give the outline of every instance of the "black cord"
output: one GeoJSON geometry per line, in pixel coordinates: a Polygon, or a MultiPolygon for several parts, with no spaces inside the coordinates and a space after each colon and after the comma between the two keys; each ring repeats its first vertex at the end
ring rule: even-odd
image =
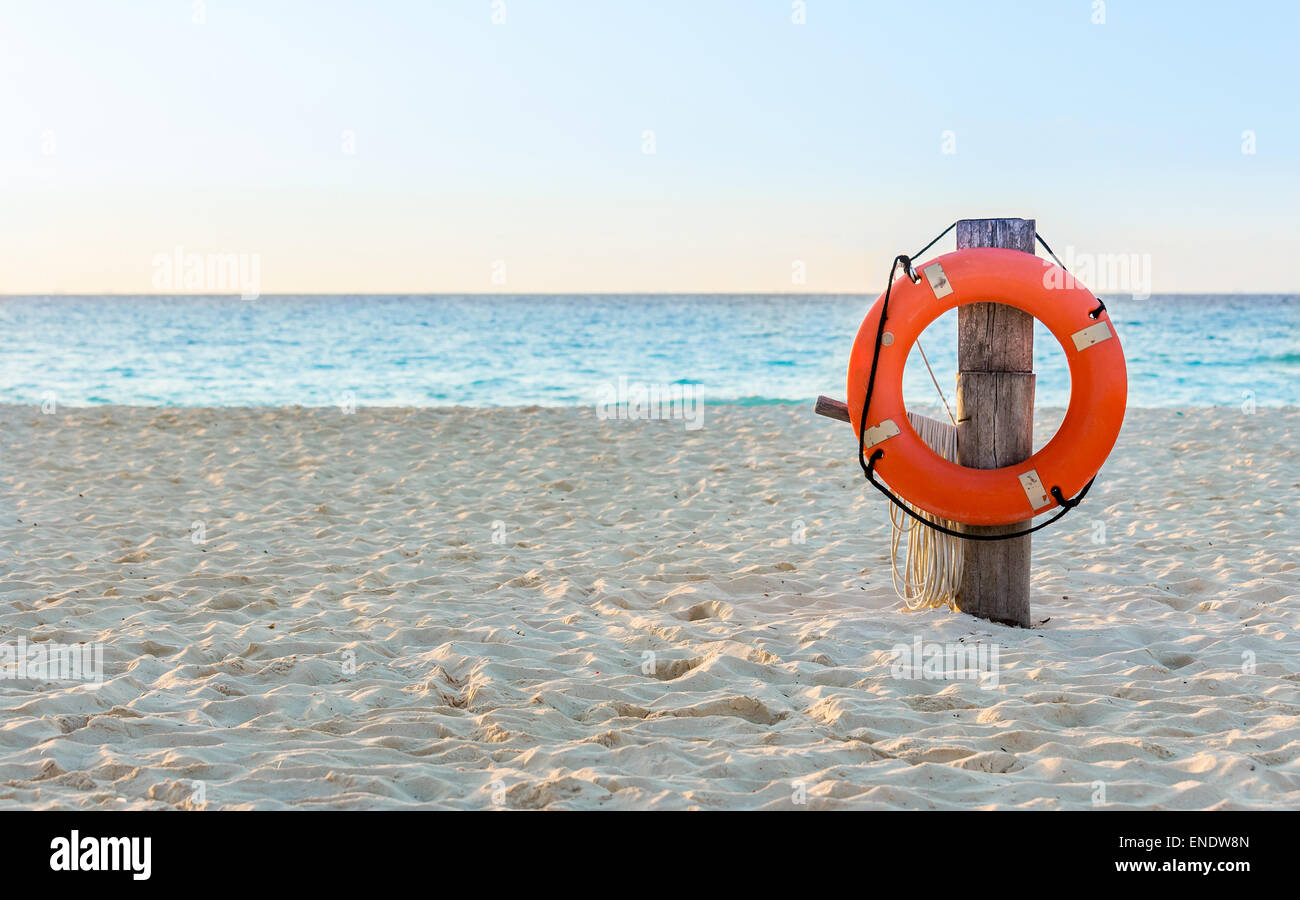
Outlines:
{"type": "MultiPolygon", "coordinates": [[[[1051,249],[1045,240],[1035,231],[1035,236],[1037,240],[1044,248],[1060,268],[1069,275],[1068,270],[1051,249]]],[[[1103,301],[1098,297],[1098,306],[1087,314],[1094,320],[1098,318],[1102,312],[1106,312],[1106,307],[1103,301]]]]}
{"type": "Polygon", "coordinates": [[[911,270],[910,259],[904,255],[896,256],[891,267],[888,284],[883,298],[880,318],[875,339],[873,358],[859,425],[859,448],[858,459],[865,476],[874,484],[873,471],[875,457],[869,465],[865,457],[865,432],[867,420],[867,414],[872,398],[882,343],[889,302],[896,271],[900,262],[904,263],[907,270],[911,270]]]}
{"type": "Polygon", "coordinates": [[[1068,271],[1064,265],[1055,254],[1042,236],[1035,231],[1035,238],[1044,248],[1060,268],[1064,271],[1068,271]]]}
{"type": "Polygon", "coordinates": [[[870,483],[913,519],[941,533],[968,540],[983,541],[997,541],[1026,536],[1056,522],[1073,508],[1081,503],[1095,480],[1095,475],[1073,499],[1065,499],[1059,486],[1053,486],[1050,492],[1061,508],[1054,516],[1032,527],[1012,533],[991,535],[956,531],[936,522],[924,518],[874,478],[874,463],[884,455],[884,450],[878,449],[873,453],[868,465],[867,477],[870,483]]]}
{"type": "Polygon", "coordinates": [[[912,258],[918,258],[940,240],[955,228],[958,223],[955,220],[952,224],[931,241],[917,253],[913,254],[912,258]]]}
{"type": "MultiPolygon", "coordinates": [[[[902,264],[907,275],[914,283],[920,280],[913,267],[911,260],[920,256],[957,226],[955,222],[911,257],[904,255],[895,256],[881,305],[881,313],[876,335],[872,362],[859,424],[859,463],[869,483],[887,497],[893,503],[918,522],[944,534],[967,540],[984,541],[1000,541],[1026,536],[1055,522],[1082,502],[1095,480],[1091,479],[1074,498],[1065,499],[1059,486],[1053,486],[1049,491],[1060,507],[1060,511],[1050,518],[1030,528],[1007,534],[976,534],[957,531],[922,517],[884,485],[876,480],[874,472],[876,462],[884,456],[885,451],[878,447],[868,460],[865,455],[865,434],[868,410],[872,399],[890,298],[898,266],[902,264]]],[[[1036,232],[1035,236],[1056,262],[1060,265],[1050,247],[1036,232]]],[[[1088,314],[1095,319],[1106,308],[1099,298],[1099,307],[1088,314]]]]}

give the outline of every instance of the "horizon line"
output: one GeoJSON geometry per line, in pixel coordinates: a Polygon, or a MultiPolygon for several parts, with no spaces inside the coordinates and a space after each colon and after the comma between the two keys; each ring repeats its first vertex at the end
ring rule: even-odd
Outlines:
{"type": "MultiPolygon", "coordinates": [[[[266,298],[311,296],[316,297],[400,297],[404,296],[433,297],[463,296],[470,297],[553,297],[576,296],[600,297],[637,296],[706,296],[751,297],[828,296],[872,296],[882,292],[858,290],[838,291],[645,291],[628,290],[624,291],[550,291],[546,292],[420,291],[377,292],[359,291],[338,292],[302,291],[279,291],[259,294],[247,300],[238,293],[130,291],[73,292],[62,291],[0,292],[0,299],[38,297],[168,297],[190,299],[236,299],[250,304],[266,298]]],[[[1300,296],[1300,289],[1281,291],[1175,291],[1153,292],[1147,296],[1300,296]]],[[[1119,297],[1132,296],[1131,292],[1100,291],[1093,294],[1099,297],[1119,297]]]]}

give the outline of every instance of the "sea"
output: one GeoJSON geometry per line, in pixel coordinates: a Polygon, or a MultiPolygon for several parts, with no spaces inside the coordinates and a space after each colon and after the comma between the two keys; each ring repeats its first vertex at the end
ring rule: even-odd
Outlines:
{"type": "MultiPolygon", "coordinates": [[[[602,402],[621,384],[684,390],[703,404],[803,404],[823,394],[843,399],[851,343],[875,295],[275,295],[251,300],[220,296],[0,296],[0,403],[78,406],[109,404],[149,406],[577,406],[602,402]]],[[[1127,360],[1130,407],[1300,406],[1300,295],[1184,295],[1104,296],[1127,360]]],[[[936,405],[940,390],[952,404],[956,369],[956,311],[935,321],[920,338],[930,369],[914,347],[906,371],[903,391],[909,406],[936,405]]],[[[1071,383],[1062,349],[1040,323],[1035,337],[1036,404],[1066,406],[1071,383]]]]}

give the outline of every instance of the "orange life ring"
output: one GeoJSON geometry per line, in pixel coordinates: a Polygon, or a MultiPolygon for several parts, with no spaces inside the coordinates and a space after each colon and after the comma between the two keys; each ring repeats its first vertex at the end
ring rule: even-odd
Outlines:
{"type": "MultiPolygon", "coordinates": [[[[1125,414],[1127,386],[1126,366],[1119,339],[1108,317],[1094,295],[1045,259],[1015,250],[984,248],[959,250],[918,265],[919,283],[904,275],[893,285],[863,444],[869,456],[875,447],[884,451],[874,469],[890,488],[915,506],[945,519],[973,525],[1008,525],[1060,506],[1050,493],[1055,486],[1066,499],[1073,497],[1094,478],[1115,444],[1125,414]],[[1023,310],[1045,324],[1061,345],[1067,357],[1071,386],[1068,412],[1053,439],[1025,462],[997,469],[973,469],[948,461],[927,447],[908,422],[901,383],[908,355],[921,332],[941,314],[960,305],[978,302],[999,302],[1023,310]]],[[[848,407],[855,435],[859,433],[884,298],[883,294],[866,316],[854,342],[848,373],[848,407]]]]}

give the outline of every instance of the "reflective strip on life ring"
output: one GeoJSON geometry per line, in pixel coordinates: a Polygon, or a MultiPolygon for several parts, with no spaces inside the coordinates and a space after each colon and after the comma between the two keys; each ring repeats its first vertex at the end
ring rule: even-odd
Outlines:
{"type": "MultiPolygon", "coordinates": [[[[974,525],[1004,525],[1021,522],[1058,506],[1049,491],[1057,485],[1066,499],[1072,498],[1097,474],[1117,439],[1125,413],[1127,387],[1126,364],[1118,338],[1105,310],[1094,320],[1089,314],[1100,306],[1095,296],[1051,262],[1028,253],[1004,249],[984,248],[955,251],[914,267],[922,275],[918,284],[903,275],[893,285],[864,441],[868,457],[875,446],[885,451],[874,471],[895,492],[915,506],[944,519],[974,525]],[[973,469],[944,459],[929,448],[910,425],[904,405],[902,379],[907,358],[920,333],[941,314],[960,305],[981,302],[1001,303],[1020,309],[1045,324],[1066,353],[1071,383],[1069,408],[1053,440],[1024,462],[998,469],[973,469]]],[[[854,434],[858,435],[884,295],[867,314],[855,339],[848,372],[848,406],[854,434]]]]}

